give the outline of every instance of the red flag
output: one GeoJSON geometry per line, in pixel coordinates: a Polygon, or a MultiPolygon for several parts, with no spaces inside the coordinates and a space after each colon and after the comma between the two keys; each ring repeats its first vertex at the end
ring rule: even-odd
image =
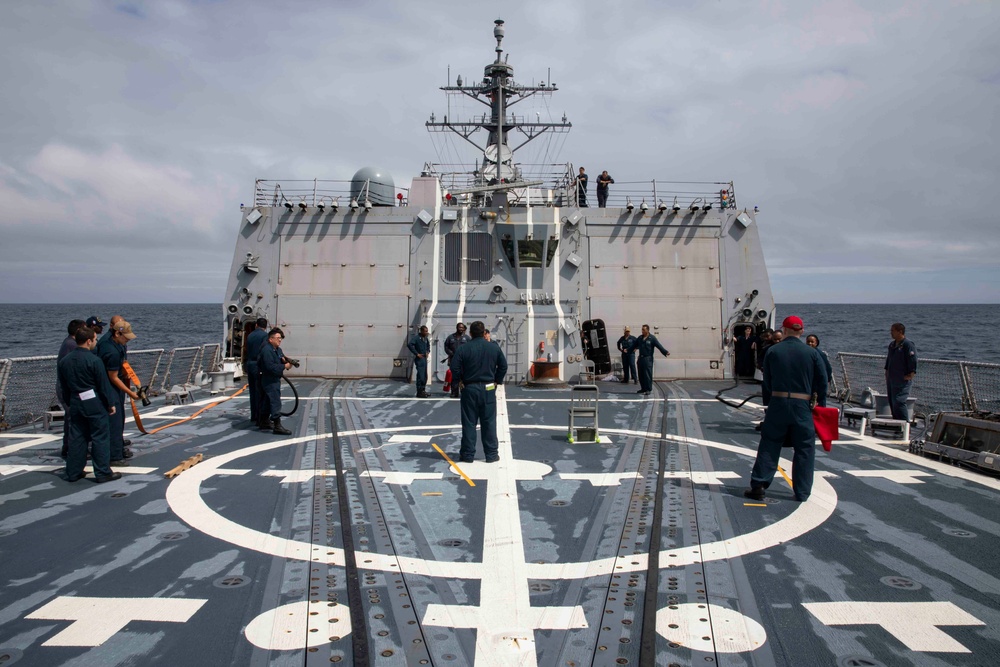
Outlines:
{"type": "Polygon", "coordinates": [[[815,406],[812,411],[814,424],[816,433],[816,437],[820,440],[825,451],[829,452],[832,448],[832,442],[839,439],[839,419],[840,417],[838,408],[815,406]]]}

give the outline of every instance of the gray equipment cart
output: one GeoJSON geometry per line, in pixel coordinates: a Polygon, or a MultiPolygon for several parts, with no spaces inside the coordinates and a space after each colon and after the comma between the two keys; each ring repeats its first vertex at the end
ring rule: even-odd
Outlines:
{"type": "Polygon", "coordinates": [[[582,384],[572,387],[571,392],[569,412],[569,428],[568,443],[586,442],[595,443],[599,441],[598,411],[599,389],[595,384],[582,384]]]}

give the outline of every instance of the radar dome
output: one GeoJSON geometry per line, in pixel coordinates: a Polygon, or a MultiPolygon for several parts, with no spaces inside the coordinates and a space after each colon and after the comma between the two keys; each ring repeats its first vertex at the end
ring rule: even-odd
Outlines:
{"type": "Polygon", "coordinates": [[[366,199],[376,206],[392,206],[396,205],[394,181],[388,173],[373,167],[364,167],[356,172],[352,179],[351,186],[351,198],[363,204],[366,199]]]}

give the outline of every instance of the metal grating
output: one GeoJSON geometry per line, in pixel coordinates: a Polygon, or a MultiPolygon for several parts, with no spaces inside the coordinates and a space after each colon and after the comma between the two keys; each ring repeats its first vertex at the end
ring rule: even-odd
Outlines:
{"type": "Polygon", "coordinates": [[[444,236],[444,258],[445,280],[449,282],[460,282],[462,278],[462,269],[466,271],[466,282],[473,283],[483,283],[488,282],[492,279],[493,253],[493,235],[486,232],[450,232],[444,236]],[[463,253],[463,243],[465,247],[463,253]]]}

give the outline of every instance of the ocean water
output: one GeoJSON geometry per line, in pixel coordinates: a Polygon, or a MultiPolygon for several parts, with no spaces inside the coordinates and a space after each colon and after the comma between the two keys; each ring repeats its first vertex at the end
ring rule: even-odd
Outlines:
{"type": "MultiPolygon", "coordinates": [[[[969,305],[778,304],[779,321],[787,315],[798,315],[804,320],[806,332],[818,334],[823,349],[833,358],[838,351],[883,354],[890,340],[889,326],[896,321],[905,323],[907,337],[916,343],[919,357],[1000,363],[1000,304],[969,305]]],[[[129,344],[131,349],[173,348],[223,342],[223,310],[221,304],[131,304],[107,305],[10,304],[1,306],[6,324],[0,330],[0,358],[56,354],[66,334],[66,326],[72,318],[85,319],[95,314],[107,322],[113,314],[122,314],[132,325],[138,339],[129,344]]]]}
{"type": "Polygon", "coordinates": [[[95,315],[107,323],[114,314],[120,314],[130,323],[137,338],[128,344],[134,350],[198,346],[210,343],[221,343],[223,338],[224,317],[222,304],[103,304],[99,305],[61,304],[0,304],[0,311],[5,315],[5,325],[0,330],[0,358],[51,355],[56,354],[67,335],[66,327],[72,319],[86,319],[95,315]]]}

